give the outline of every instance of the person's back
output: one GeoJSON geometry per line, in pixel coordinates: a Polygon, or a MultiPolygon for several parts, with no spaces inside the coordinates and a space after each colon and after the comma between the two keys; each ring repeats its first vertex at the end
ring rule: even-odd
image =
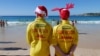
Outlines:
{"type": "MultiPolygon", "coordinates": [[[[53,28],[54,29],[53,32],[54,30],[54,35],[52,35],[56,37],[57,44],[60,48],[62,51],[63,52],[67,54],[71,51],[69,51],[74,43],[75,44],[77,45],[77,41],[78,41],[77,37],[79,37],[77,35],[78,33],[75,27],[72,25],[67,21],[65,22],[67,23],[62,24],[64,23],[62,23],[58,25],[53,28]]],[[[55,52],[57,56],[62,56],[58,53],[57,49],[56,52],[55,52]]],[[[54,38],[54,40],[55,40],[55,39],[54,38]]]]}
{"type": "Polygon", "coordinates": [[[52,44],[54,47],[56,52],[55,53],[56,56],[73,56],[74,54],[74,52],[77,46],[78,40],[78,33],[75,27],[76,26],[74,26],[71,24],[70,24],[68,19],[70,15],[70,13],[68,9],[71,8],[73,8],[73,4],[68,4],[67,3],[66,8],[56,8],[51,11],[55,11],[58,10],[60,14],[61,19],[61,23],[53,28],[53,35],[52,40],[52,44]]]}
{"type": "Polygon", "coordinates": [[[37,15],[37,17],[33,22],[28,25],[27,32],[27,40],[31,47],[30,50],[30,55],[33,56],[49,56],[50,54],[50,50],[49,49],[50,43],[49,42],[51,37],[52,31],[52,26],[45,21],[44,18],[45,17],[43,17],[39,15],[38,17],[37,15]]]}

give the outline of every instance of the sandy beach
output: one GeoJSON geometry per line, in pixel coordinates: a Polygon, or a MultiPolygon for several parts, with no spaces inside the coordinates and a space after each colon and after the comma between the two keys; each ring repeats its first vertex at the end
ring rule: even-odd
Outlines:
{"type": "MultiPolygon", "coordinates": [[[[4,55],[9,56],[29,56],[29,46],[26,42],[26,36],[25,38],[26,28],[28,26],[24,25],[19,25],[21,26],[9,26],[4,28],[0,28],[0,56],[6,56],[4,55]]],[[[100,26],[93,26],[95,27],[91,26],[83,25],[78,25],[77,28],[79,32],[79,43],[77,48],[75,52],[75,56],[100,56],[100,43],[99,45],[100,41],[100,37],[99,39],[100,35],[99,37],[100,29],[99,31],[100,27],[100,26]]],[[[51,56],[55,55],[54,54],[54,48],[51,46],[50,45],[51,56]]]]}

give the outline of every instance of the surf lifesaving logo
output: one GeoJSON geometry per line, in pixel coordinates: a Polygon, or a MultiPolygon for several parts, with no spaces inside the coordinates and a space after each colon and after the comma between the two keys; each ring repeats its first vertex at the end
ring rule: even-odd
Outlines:
{"type": "Polygon", "coordinates": [[[64,40],[69,41],[67,42],[71,42],[73,40],[73,36],[75,33],[74,29],[73,29],[69,26],[70,27],[66,26],[62,26],[64,27],[58,29],[57,31],[58,37],[58,39],[63,41],[64,40]]]}
{"type": "Polygon", "coordinates": [[[37,23],[36,28],[35,28],[31,31],[34,32],[34,33],[38,39],[45,39],[45,38],[44,34],[45,36],[48,32],[48,29],[44,28],[47,26],[44,24],[38,24],[37,23]]]}

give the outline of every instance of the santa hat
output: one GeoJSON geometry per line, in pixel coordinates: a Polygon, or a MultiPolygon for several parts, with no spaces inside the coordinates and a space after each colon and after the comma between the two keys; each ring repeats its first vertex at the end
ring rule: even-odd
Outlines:
{"type": "Polygon", "coordinates": [[[60,14],[61,19],[66,20],[69,18],[70,14],[69,8],[70,9],[74,7],[74,4],[70,3],[72,4],[66,4],[66,8],[55,8],[51,11],[57,11],[58,10],[60,14]]]}
{"type": "Polygon", "coordinates": [[[44,14],[46,17],[48,14],[47,10],[45,6],[39,6],[35,9],[35,13],[38,14],[44,14]]]}

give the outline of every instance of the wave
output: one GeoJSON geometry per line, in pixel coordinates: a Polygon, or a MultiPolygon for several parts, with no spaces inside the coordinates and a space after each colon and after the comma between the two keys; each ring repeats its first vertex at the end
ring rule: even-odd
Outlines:
{"type": "Polygon", "coordinates": [[[77,21],[78,24],[100,24],[100,21],[77,21]]]}
{"type": "MultiPolygon", "coordinates": [[[[19,25],[26,25],[30,23],[31,21],[26,22],[22,21],[9,21],[6,23],[10,26],[19,25]]],[[[77,24],[100,24],[100,21],[77,21],[77,24]]],[[[52,23],[48,22],[52,25],[54,22],[52,22],[52,23]]],[[[55,23],[57,23],[56,20],[55,23]]],[[[70,22],[71,22],[71,21],[70,20],[70,22]]]]}
{"type": "Polygon", "coordinates": [[[11,26],[18,25],[26,25],[30,23],[31,22],[27,22],[19,21],[9,21],[8,20],[7,25],[11,26]]]}

